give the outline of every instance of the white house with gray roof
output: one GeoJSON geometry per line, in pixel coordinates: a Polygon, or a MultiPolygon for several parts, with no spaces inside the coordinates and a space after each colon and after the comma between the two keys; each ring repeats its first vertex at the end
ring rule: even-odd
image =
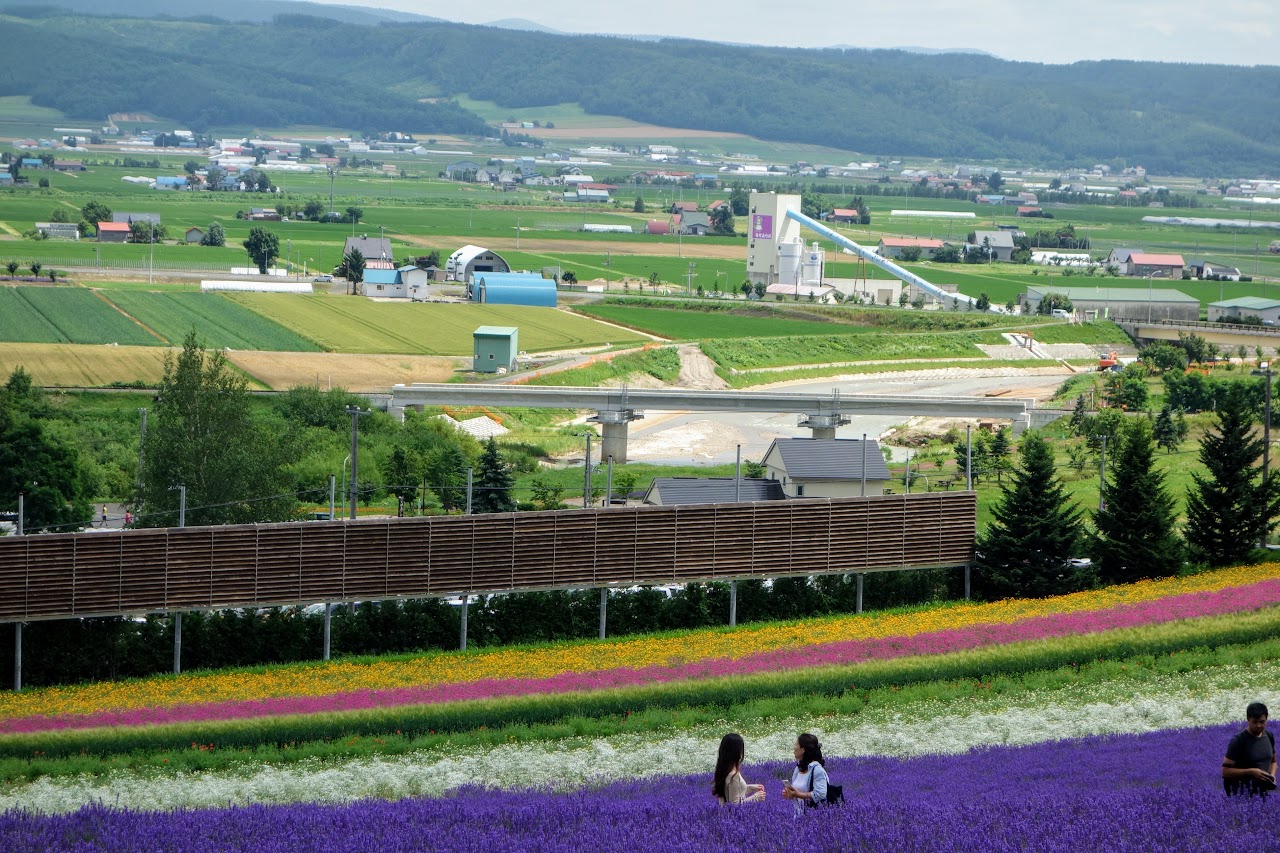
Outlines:
{"type": "Polygon", "coordinates": [[[762,459],[767,479],[778,480],[787,498],[833,498],[862,496],[865,471],[865,496],[882,495],[885,484],[891,477],[878,442],[873,440],[790,438],[779,438],[774,441],[762,459]]]}
{"type": "Polygon", "coordinates": [[[988,248],[992,259],[1002,261],[1011,261],[1015,249],[1014,234],[1009,231],[1001,230],[999,231],[975,231],[972,245],[976,248],[980,249],[984,247],[988,248]]]}

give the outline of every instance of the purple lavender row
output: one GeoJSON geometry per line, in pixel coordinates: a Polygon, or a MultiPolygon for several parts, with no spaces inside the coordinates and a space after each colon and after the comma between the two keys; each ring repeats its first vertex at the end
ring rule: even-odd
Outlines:
{"type": "Polygon", "coordinates": [[[1135,735],[1101,736],[1031,746],[986,748],[961,755],[907,759],[869,758],[828,760],[833,781],[844,785],[848,803],[840,808],[814,810],[798,820],[777,793],[790,766],[780,763],[746,768],[747,779],[765,783],[769,798],[762,804],[728,808],[715,805],[709,790],[710,766],[672,767],[681,775],[565,793],[465,790],[441,799],[367,801],[341,806],[264,806],[163,813],[136,813],[93,807],[65,816],[0,815],[0,851],[190,850],[267,851],[546,851],[801,851],[896,850],[945,851],[1130,851],[1275,850],[1280,799],[1225,798],[1218,770],[1228,740],[1239,724],[1135,735]]]}

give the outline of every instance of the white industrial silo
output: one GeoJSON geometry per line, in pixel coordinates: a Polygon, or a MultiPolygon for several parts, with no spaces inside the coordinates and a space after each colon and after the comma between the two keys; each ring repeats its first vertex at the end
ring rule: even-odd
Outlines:
{"type": "Polygon", "coordinates": [[[778,284],[795,284],[800,281],[802,258],[805,251],[805,247],[802,241],[797,240],[793,242],[784,242],[779,245],[779,263],[778,284]]]}
{"type": "Polygon", "coordinates": [[[807,285],[820,285],[822,281],[825,252],[816,240],[804,253],[803,260],[803,283],[807,285]]]}

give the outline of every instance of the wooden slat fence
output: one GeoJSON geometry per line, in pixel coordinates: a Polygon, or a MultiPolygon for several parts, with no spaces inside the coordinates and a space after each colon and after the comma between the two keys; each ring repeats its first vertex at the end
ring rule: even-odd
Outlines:
{"type": "Polygon", "coordinates": [[[159,529],[0,538],[0,622],[142,614],[158,612],[574,588],[644,585],[812,574],[850,573],[966,565],[973,557],[977,499],[972,491],[839,499],[820,499],[691,506],[652,506],[506,514],[159,529]]]}

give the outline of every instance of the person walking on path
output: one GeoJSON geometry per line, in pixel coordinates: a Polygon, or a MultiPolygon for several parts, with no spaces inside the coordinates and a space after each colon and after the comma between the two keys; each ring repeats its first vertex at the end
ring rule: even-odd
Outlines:
{"type": "Polygon", "coordinates": [[[728,733],[721,740],[713,781],[713,793],[721,804],[738,804],[760,802],[765,799],[765,789],[763,785],[746,783],[741,773],[741,766],[745,756],[745,744],[741,735],[736,733],[728,733]]]}
{"type": "Polygon", "coordinates": [[[101,523],[102,527],[106,527],[108,522],[108,506],[104,503],[101,508],[101,523]]]}
{"type": "Polygon", "coordinates": [[[1234,736],[1229,744],[1222,765],[1222,775],[1225,792],[1229,795],[1243,794],[1264,795],[1276,788],[1277,761],[1274,736],[1266,729],[1269,715],[1267,706],[1259,701],[1249,704],[1246,710],[1247,727],[1234,736]]]}
{"type": "Polygon", "coordinates": [[[793,750],[796,762],[790,783],[785,783],[783,789],[783,797],[792,801],[797,816],[803,814],[805,807],[811,803],[815,805],[825,803],[827,794],[828,780],[819,740],[814,734],[802,733],[798,737],[793,750]]]}

